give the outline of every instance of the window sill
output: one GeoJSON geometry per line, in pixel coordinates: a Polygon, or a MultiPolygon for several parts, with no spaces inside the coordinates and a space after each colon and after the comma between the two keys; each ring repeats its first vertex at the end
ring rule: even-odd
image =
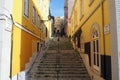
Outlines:
{"type": "Polygon", "coordinates": [[[23,12],[23,17],[27,20],[29,20],[29,16],[26,16],[23,12]]]}
{"type": "Polygon", "coordinates": [[[32,22],[32,24],[35,28],[36,26],[36,24],[32,22]]]}
{"type": "Polygon", "coordinates": [[[81,17],[80,18],[80,22],[84,16],[84,14],[83,13],[81,17]]]}
{"type": "Polygon", "coordinates": [[[90,0],[89,7],[93,4],[94,0],[92,0],[91,2],[90,0]]]}

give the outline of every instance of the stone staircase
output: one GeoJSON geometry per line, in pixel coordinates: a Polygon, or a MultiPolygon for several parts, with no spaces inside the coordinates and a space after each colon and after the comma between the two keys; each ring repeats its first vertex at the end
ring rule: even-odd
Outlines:
{"type": "Polygon", "coordinates": [[[90,78],[86,69],[81,58],[78,53],[79,52],[74,51],[72,45],[67,38],[61,38],[59,42],[57,42],[57,38],[56,38],[52,40],[47,51],[43,57],[43,59],[41,60],[36,61],[36,65],[34,65],[34,69],[29,73],[29,79],[27,80],[90,80],[90,78]]]}

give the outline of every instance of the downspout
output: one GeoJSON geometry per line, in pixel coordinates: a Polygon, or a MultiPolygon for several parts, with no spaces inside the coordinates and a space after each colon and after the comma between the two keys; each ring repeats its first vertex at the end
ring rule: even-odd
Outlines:
{"type": "Polygon", "coordinates": [[[13,27],[14,23],[13,19],[12,14],[10,14],[12,22],[12,26],[11,35],[11,48],[10,61],[10,80],[12,80],[12,64],[13,56],[12,58],[13,54],[13,27]]]}
{"type": "Polygon", "coordinates": [[[105,0],[102,0],[101,3],[102,15],[102,22],[103,34],[103,44],[104,52],[103,50],[104,56],[104,74],[103,76],[106,80],[106,61],[105,54],[106,56],[105,52],[106,48],[105,50],[105,41],[104,28],[104,5],[103,4],[105,0]]]}

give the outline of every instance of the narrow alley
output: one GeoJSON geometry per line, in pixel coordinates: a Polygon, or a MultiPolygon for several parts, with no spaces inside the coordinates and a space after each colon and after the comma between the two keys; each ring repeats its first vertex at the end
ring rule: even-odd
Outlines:
{"type": "Polygon", "coordinates": [[[120,0],[0,0],[0,80],[120,80],[120,0]]]}
{"type": "Polygon", "coordinates": [[[64,38],[60,38],[60,41],[58,41],[58,38],[54,38],[48,43],[50,43],[48,49],[41,60],[37,59],[36,60],[34,66],[28,74],[29,75],[27,79],[28,80],[90,80],[90,78],[83,62],[78,52],[73,49],[72,45],[69,40],[70,39],[64,38]]]}

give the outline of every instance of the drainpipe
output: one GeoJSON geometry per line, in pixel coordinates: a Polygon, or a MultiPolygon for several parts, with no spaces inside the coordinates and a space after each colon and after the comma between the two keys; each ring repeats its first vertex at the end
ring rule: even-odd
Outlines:
{"type": "Polygon", "coordinates": [[[104,54],[104,76],[103,74],[104,78],[106,78],[105,74],[106,76],[106,61],[105,54],[106,56],[105,51],[105,41],[104,28],[104,5],[103,7],[104,0],[102,0],[101,3],[102,15],[102,22],[103,34],[103,44],[104,52],[103,50],[104,54]]]}
{"type": "Polygon", "coordinates": [[[12,58],[13,54],[13,27],[14,23],[13,19],[12,14],[10,14],[12,22],[12,26],[11,35],[11,49],[10,62],[10,80],[12,80],[12,62],[13,56],[12,58]]]}

